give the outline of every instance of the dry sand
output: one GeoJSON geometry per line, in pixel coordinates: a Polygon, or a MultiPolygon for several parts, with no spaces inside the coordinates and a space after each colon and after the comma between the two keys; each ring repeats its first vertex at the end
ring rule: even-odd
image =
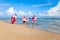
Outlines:
{"type": "Polygon", "coordinates": [[[0,40],[60,40],[60,34],[50,32],[39,30],[30,28],[26,25],[22,24],[17,25],[19,24],[12,24],[2,21],[0,21],[0,40]]]}

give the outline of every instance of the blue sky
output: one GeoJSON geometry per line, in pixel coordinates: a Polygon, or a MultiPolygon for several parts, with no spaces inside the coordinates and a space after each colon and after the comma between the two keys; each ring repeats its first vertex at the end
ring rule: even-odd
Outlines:
{"type": "Polygon", "coordinates": [[[56,17],[60,16],[60,0],[0,0],[0,17],[10,17],[15,14],[19,14],[18,15],[17,17],[28,16],[29,17],[33,17],[31,16],[36,15],[38,17],[42,17],[51,16],[49,17],[53,16],[56,17]]]}

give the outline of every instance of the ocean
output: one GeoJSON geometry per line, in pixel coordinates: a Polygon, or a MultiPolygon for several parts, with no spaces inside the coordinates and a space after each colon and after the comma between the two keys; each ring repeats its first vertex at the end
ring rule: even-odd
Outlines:
{"type": "MultiPolygon", "coordinates": [[[[43,30],[51,32],[60,33],[60,18],[38,18],[36,22],[37,23],[33,25],[32,23],[32,19],[30,17],[29,20],[28,24],[25,25],[27,25],[31,28],[34,28],[39,30],[43,30]]],[[[8,18],[0,18],[0,20],[3,20],[10,23],[10,19],[8,18]]],[[[18,24],[22,24],[22,19],[20,18],[18,18],[16,22],[18,24]]]]}

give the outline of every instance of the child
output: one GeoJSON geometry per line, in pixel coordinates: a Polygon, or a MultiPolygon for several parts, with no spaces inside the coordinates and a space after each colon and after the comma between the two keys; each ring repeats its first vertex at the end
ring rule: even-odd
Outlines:
{"type": "Polygon", "coordinates": [[[24,16],[22,19],[23,23],[27,23],[28,22],[28,18],[24,16]]]}
{"type": "Polygon", "coordinates": [[[22,19],[23,23],[25,23],[26,17],[25,19],[25,15],[22,19]]]}
{"type": "Polygon", "coordinates": [[[16,21],[16,18],[17,14],[16,14],[12,16],[11,18],[11,22],[13,25],[16,21]]]}
{"type": "Polygon", "coordinates": [[[29,21],[27,17],[26,16],[26,20],[25,20],[28,25],[28,21],[29,21]]]}
{"type": "Polygon", "coordinates": [[[35,14],[32,18],[32,24],[36,24],[35,23],[37,19],[36,15],[35,14]]]}

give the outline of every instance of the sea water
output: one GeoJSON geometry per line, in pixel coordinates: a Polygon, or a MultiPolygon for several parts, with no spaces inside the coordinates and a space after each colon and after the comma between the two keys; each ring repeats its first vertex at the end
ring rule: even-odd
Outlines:
{"type": "MultiPolygon", "coordinates": [[[[60,33],[60,18],[38,18],[36,22],[36,24],[32,24],[32,20],[33,19],[29,18],[29,21],[27,25],[31,28],[35,28],[41,30],[50,31],[48,32],[53,32],[60,33]]],[[[17,18],[16,24],[17,23],[18,24],[22,24],[23,23],[21,18],[17,18]]],[[[4,18],[0,19],[1,20],[3,20],[7,22],[10,22],[10,18],[4,18]]]]}

